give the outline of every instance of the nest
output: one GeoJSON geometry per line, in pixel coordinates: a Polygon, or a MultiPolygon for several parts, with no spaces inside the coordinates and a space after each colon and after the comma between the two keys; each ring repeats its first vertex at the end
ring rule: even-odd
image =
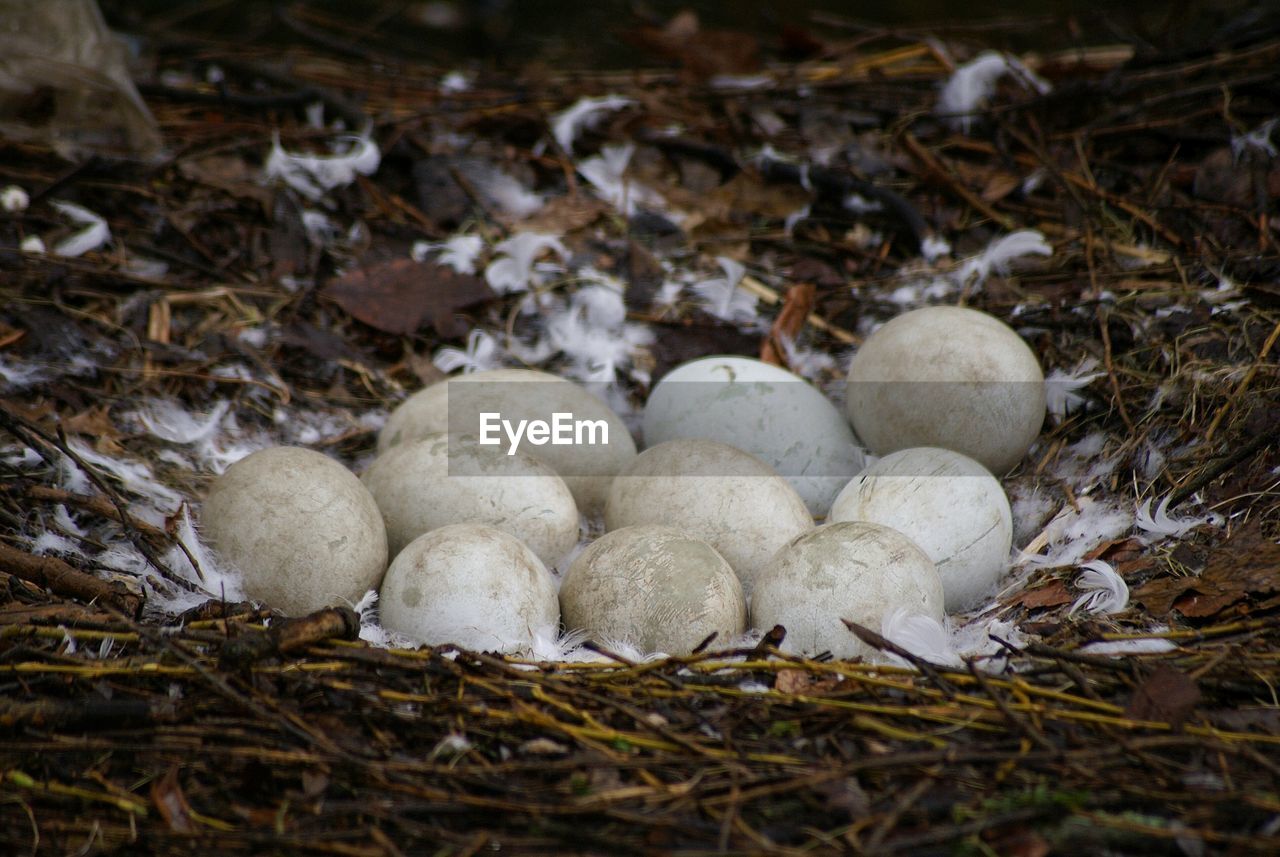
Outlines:
{"type": "Polygon", "coordinates": [[[315,853],[353,855],[520,853],[1263,853],[1279,849],[1280,503],[1277,210],[1280,37],[1264,26],[1225,32],[1212,53],[1180,53],[1113,44],[1013,59],[967,42],[861,28],[828,17],[787,44],[805,58],[760,64],[754,38],[677,23],[633,30],[632,40],[680,70],[455,75],[404,57],[402,39],[295,7],[278,13],[286,50],[239,46],[196,25],[182,38],[149,18],[116,22],[145,36],[139,88],[168,150],[155,161],[65,160],[58,140],[0,140],[0,182],[25,187],[30,205],[0,218],[3,477],[0,481],[1,837],[7,853],[315,853]],[[798,658],[781,652],[782,628],[744,646],[711,639],[694,655],[644,660],[593,643],[594,660],[550,662],[440,647],[386,648],[359,639],[369,619],[342,607],[286,621],[237,598],[202,556],[187,515],[212,475],[253,447],[300,442],[362,467],[388,408],[447,369],[529,362],[593,385],[625,414],[668,367],[707,353],[752,354],[838,389],[843,356],[889,316],[927,303],[965,303],[1008,321],[1032,344],[1057,391],[1057,407],[1027,461],[1008,479],[1025,559],[994,603],[966,619],[984,638],[965,658],[933,654],[852,625],[888,664],[798,658]],[[596,312],[609,289],[626,312],[578,335],[556,321],[596,312]],[[314,154],[339,159],[345,172],[328,185],[295,165],[314,154]],[[1092,599],[1081,565],[1094,571],[1121,589],[1092,599]],[[536,248],[508,243],[523,232],[544,236],[536,248]]]}

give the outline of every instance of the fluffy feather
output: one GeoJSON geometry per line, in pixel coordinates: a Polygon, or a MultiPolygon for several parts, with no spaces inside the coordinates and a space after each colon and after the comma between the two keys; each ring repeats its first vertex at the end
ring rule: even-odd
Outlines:
{"type": "Polygon", "coordinates": [[[290,153],[282,147],[278,131],[273,136],[272,149],[263,169],[267,180],[280,180],[308,199],[318,200],[331,190],[352,183],[358,175],[373,175],[380,165],[380,150],[367,134],[342,138],[335,146],[345,149],[329,156],[290,153]]]}
{"type": "Polygon", "coordinates": [[[485,278],[490,287],[499,294],[527,291],[534,283],[534,262],[544,252],[549,250],[559,255],[562,260],[568,260],[569,253],[558,237],[549,234],[530,232],[521,232],[495,245],[495,257],[485,269],[485,278]]]}
{"type": "Polygon", "coordinates": [[[1074,412],[1088,400],[1075,392],[1086,387],[1104,373],[1089,371],[1097,366],[1097,360],[1089,357],[1074,370],[1070,372],[1058,369],[1053,369],[1045,379],[1046,408],[1056,422],[1060,422],[1070,413],[1074,412]]]}
{"type": "Polygon", "coordinates": [[[937,113],[951,117],[951,122],[966,134],[970,132],[975,112],[986,103],[995,92],[998,81],[1006,75],[1012,76],[1025,87],[1043,94],[1050,91],[1050,85],[1014,57],[994,51],[985,51],[972,60],[957,67],[942,89],[936,109],[937,113]]]}
{"type": "Polygon", "coordinates": [[[1053,252],[1052,247],[1046,242],[1043,234],[1035,230],[1020,230],[992,241],[981,253],[964,261],[959,267],[955,275],[959,283],[980,286],[987,280],[993,271],[1002,275],[1007,274],[1013,261],[1029,255],[1051,256],[1053,252]]]}
{"type": "Polygon", "coordinates": [[[1160,500],[1153,515],[1151,510],[1153,498],[1147,498],[1138,505],[1135,521],[1137,527],[1149,535],[1152,541],[1164,538],[1180,538],[1193,529],[1204,524],[1217,523],[1220,519],[1214,515],[1176,519],[1170,516],[1167,511],[1172,499],[1171,493],[1160,500]]]}
{"type": "Polygon", "coordinates": [[[1102,560],[1093,560],[1080,565],[1083,570],[1075,579],[1073,586],[1084,593],[1073,602],[1066,614],[1071,615],[1079,611],[1104,614],[1111,614],[1121,612],[1126,608],[1129,598],[1129,590],[1125,581],[1115,570],[1113,566],[1102,560]]]}
{"type": "Polygon", "coordinates": [[[727,257],[717,257],[723,275],[692,283],[692,289],[702,300],[703,309],[715,317],[740,325],[755,325],[759,320],[756,296],[740,288],[739,284],[745,273],[745,266],[727,257]]]}
{"type": "Polygon", "coordinates": [[[480,328],[474,328],[469,334],[465,350],[448,346],[438,349],[433,359],[434,365],[443,372],[450,373],[461,368],[464,374],[498,368],[503,365],[503,350],[501,344],[492,335],[480,328]]]}

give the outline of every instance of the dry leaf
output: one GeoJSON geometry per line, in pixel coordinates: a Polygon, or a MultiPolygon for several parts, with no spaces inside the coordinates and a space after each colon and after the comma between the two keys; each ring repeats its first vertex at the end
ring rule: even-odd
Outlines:
{"type": "Polygon", "coordinates": [[[406,335],[414,333],[425,323],[430,323],[443,338],[459,338],[467,332],[467,326],[455,317],[460,310],[491,300],[496,296],[483,281],[476,277],[457,273],[449,267],[404,259],[395,259],[352,270],[326,286],[323,293],[360,321],[388,333],[406,335]]]}
{"type": "Polygon", "coordinates": [[[1131,719],[1169,723],[1177,728],[1187,719],[1201,699],[1201,694],[1195,681],[1184,673],[1170,666],[1160,665],[1138,686],[1125,709],[1125,716],[1131,719]]]}

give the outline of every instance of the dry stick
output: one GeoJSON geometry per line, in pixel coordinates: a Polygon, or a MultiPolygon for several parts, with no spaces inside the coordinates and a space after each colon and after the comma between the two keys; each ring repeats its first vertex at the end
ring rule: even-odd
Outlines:
{"type": "Polygon", "coordinates": [[[1015,225],[1011,219],[1001,214],[966,187],[962,183],[937,156],[932,153],[910,132],[904,132],[901,136],[902,143],[907,150],[925,169],[948,187],[970,207],[1007,230],[1012,230],[1015,225]]]}
{"type": "Polygon", "coordinates": [[[1106,370],[1114,392],[1117,409],[1131,436],[1136,435],[1136,429],[1124,403],[1117,376],[1114,369],[1112,357],[1112,348],[1108,325],[1108,313],[1102,310],[1099,314],[1099,329],[1104,348],[1104,366],[1106,370]]]}
{"type": "Polygon", "coordinates": [[[863,643],[873,648],[891,653],[905,659],[935,683],[949,700],[956,695],[956,689],[939,672],[943,667],[936,666],[860,624],[841,618],[842,623],[863,643]]]}
{"type": "Polygon", "coordinates": [[[39,557],[0,543],[0,568],[15,576],[48,589],[59,595],[110,606],[131,616],[137,615],[142,605],[142,597],[129,593],[119,582],[107,581],[81,571],[55,557],[39,557]]]}
{"type": "Polygon", "coordinates": [[[1234,406],[1237,401],[1250,384],[1280,336],[1280,321],[1273,329],[1264,343],[1259,354],[1225,404],[1217,413],[1205,433],[1204,438],[1205,443],[1209,443],[1225,416],[1234,406]]]}
{"type": "MultiPolygon", "coordinates": [[[[156,570],[167,579],[190,591],[195,589],[190,583],[174,575],[172,571],[162,564],[139,530],[132,525],[132,519],[123,500],[96,471],[71,449],[61,426],[59,426],[57,438],[51,437],[38,426],[0,406],[0,424],[24,444],[36,451],[52,465],[57,463],[40,451],[39,447],[53,448],[72,460],[107,498],[115,509],[123,530],[130,541],[156,570]]],[[[198,565],[183,546],[185,552],[202,581],[203,575],[198,565]]]]}
{"type": "Polygon", "coordinates": [[[1206,485],[1232,469],[1268,445],[1280,439],[1280,431],[1274,430],[1259,434],[1246,444],[1174,490],[1170,496],[1169,508],[1175,508],[1206,485]]]}
{"type": "MultiPolygon", "coordinates": [[[[0,486],[0,491],[9,494],[21,494],[32,500],[51,502],[72,505],[103,517],[122,523],[118,509],[104,497],[80,494],[43,485],[27,484],[20,482],[0,486]]],[[[130,514],[128,522],[146,537],[168,542],[170,536],[163,530],[130,514]]]]}

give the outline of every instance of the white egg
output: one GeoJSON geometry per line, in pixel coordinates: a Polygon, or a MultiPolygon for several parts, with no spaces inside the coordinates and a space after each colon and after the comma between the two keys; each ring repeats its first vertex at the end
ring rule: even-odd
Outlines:
{"type": "Polygon", "coordinates": [[[376,588],[387,566],[388,546],[383,521],[373,497],[352,472],[319,452],[295,447],[275,447],[254,452],[234,464],[213,482],[202,506],[201,533],[221,559],[242,573],[245,594],[295,617],[329,606],[357,602],[369,589],[376,588]]]}
{"type": "Polygon", "coordinates": [[[579,517],[572,495],[564,482],[544,462],[518,451],[513,455],[476,444],[473,438],[438,434],[396,445],[378,457],[362,477],[383,516],[392,557],[421,534],[449,524],[470,523],[489,524],[522,540],[547,566],[555,566],[578,543],[579,517]]]}
{"type": "Polygon", "coordinates": [[[554,639],[558,628],[559,612],[554,579],[532,550],[512,535],[484,524],[462,523],[438,528],[413,540],[392,562],[382,584],[379,601],[382,627],[429,645],[452,644],[479,651],[528,652],[537,634],[554,639]]]}
{"type": "MultiPolygon", "coordinates": [[[[552,422],[556,413],[571,415],[574,443],[562,444],[549,441],[538,446],[525,437],[517,448],[549,464],[567,483],[580,510],[591,515],[602,513],[611,479],[636,456],[636,445],[624,421],[600,399],[568,380],[543,372],[519,369],[498,369],[463,375],[432,384],[409,397],[394,410],[379,435],[377,450],[381,453],[400,443],[440,432],[480,436],[482,413],[500,414],[515,430],[520,420],[552,422]],[[577,433],[578,421],[596,427],[577,433]],[[607,428],[607,443],[603,441],[602,422],[607,428]]],[[[504,451],[510,444],[506,432],[498,431],[504,451]]]]}
{"type": "Polygon", "coordinates": [[[756,455],[772,467],[796,489],[814,516],[825,516],[836,493],[864,466],[863,455],[846,419],[826,397],[804,379],[776,366],[746,357],[722,356],[699,359],[679,366],[663,377],[651,392],[644,411],[643,426],[645,446],[653,446],[678,438],[704,438],[719,441],[756,455]]]}
{"type": "Polygon", "coordinates": [[[742,588],[731,566],[709,544],[670,527],[648,525],[628,527],[605,534],[574,558],[558,593],[566,629],[586,631],[593,640],[627,642],[648,653],[687,654],[714,632],[722,644],[741,633],[746,625],[746,607],[742,588]]]}
{"type": "Polygon", "coordinates": [[[969,608],[993,589],[1007,570],[1012,541],[1012,518],[1010,504],[1001,484],[977,461],[950,450],[926,447],[900,450],[872,464],[850,482],[834,501],[829,521],[869,521],[898,530],[920,546],[935,563],[945,591],[945,608],[949,613],[969,608]]]}
{"type": "Polygon", "coordinates": [[[823,525],[797,538],[778,553],[757,581],[750,604],[753,627],[767,631],[780,623],[787,631],[782,647],[786,651],[812,656],[829,650],[836,658],[875,657],[876,653],[858,639],[841,621],[845,618],[879,633],[884,618],[900,608],[912,615],[923,615],[940,622],[944,619],[942,584],[934,565],[924,551],[896,530],[868,522],[842,522],[823,525]]]}
{"type": "Polygon", "coordinates": [[[730,563],[749,597],[755,579],[776,551],[797,535],[812,528],[814,523],[801,497],[770,466],[754,456],[723,443],[702,439],[679,439],[660,444],[641,453],[612,483],[604,521],[608,531],[647,523],[674,527],[710,544],[730,563]]]}
{"type": "Polygon", "coordinates": [[[988,314],[961,307],[931,307],[903,313],[874,332],[856,353],[849,370],[846,401],[847,414],[859,439],[878,456],[909,447],[933,446],[956,450],[978,461],[999,476],[1017,466],[1038,435],[1045,415],[1044,375],[1033,352],[1011,328],[988,314]]]}

